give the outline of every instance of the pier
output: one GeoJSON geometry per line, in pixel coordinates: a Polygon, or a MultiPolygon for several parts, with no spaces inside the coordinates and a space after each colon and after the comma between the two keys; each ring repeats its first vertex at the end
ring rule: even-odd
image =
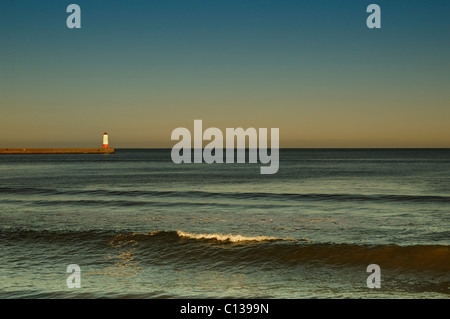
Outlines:
{"type": "Polygon", "coordinates": [[[115,149],[113,148],[0,148],[0,154],[115,154],[115,149]]]}

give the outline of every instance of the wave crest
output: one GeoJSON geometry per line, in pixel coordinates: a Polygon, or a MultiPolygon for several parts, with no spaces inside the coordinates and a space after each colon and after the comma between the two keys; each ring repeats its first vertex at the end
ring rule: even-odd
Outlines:
{"type": "Polygon", "coordinates": [[[193,239],[200,239],[214,240],[224,242],[234,242],[232,243],[241,242],[260,242],[271,241],[290,240],[294,239],[288,239],[276,237],[264,236],[248,236],[228,234],[212,233],[192,233],[181,231],[177,231],[177,236],[193,239]]]}

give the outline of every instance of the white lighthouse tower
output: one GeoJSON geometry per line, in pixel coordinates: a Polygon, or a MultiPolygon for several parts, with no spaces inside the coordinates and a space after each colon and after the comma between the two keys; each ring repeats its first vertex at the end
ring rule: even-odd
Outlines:
{"type": "Polygon", "coordinates": [[[103,148],[108,148],[109,146],[108,139],[108,135],[106,131],[103,135],[103,148]]]}

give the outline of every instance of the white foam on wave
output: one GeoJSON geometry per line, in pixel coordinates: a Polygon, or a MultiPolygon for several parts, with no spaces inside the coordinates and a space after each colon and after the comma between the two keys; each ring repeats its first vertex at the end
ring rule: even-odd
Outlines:
{"type": "Polygon", "coordinates": [[[291,239],[279,238],[275,237],[265,236],[248,236],[228,234],[224,234],[214,233],[210,234],[200,233],[192,233],[180,231],[177,231],[178,236],[187,238],[196,239],[211,239],[219,241],[230,242],[257,242],[268,241],[289,240],[293,240],[291,239]]]}

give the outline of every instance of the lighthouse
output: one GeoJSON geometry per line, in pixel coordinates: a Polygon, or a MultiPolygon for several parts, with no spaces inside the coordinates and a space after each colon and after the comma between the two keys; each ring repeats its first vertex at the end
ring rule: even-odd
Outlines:
{"type": "Polygon", "coordinates": [[[103,135],[103,148],[107,148],[109,147],[108,143],[109,145],[108,140],[108,135],[106,131],[103,135]]]}

